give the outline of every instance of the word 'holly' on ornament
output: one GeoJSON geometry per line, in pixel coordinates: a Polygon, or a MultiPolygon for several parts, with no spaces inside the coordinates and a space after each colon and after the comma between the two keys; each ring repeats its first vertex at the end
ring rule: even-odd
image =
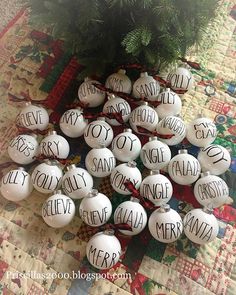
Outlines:
{"type": "Polygon", "coordinates": [[[194,79],[191,73],[188,69],[181,67],[180,67],[168,74],[167,79],[167,80],[170,84],[171,88],[175,91],[175,90],[182,91],[184,93],[192,89],[194,83],[194,79]]]}
{"type": "Polygon", "coordinates": [[[105,85],[105,87],[117,92],[121,92],[125,93],[130,94],[132,89],[132,85],[131,81],[127,75],[126,76],[126,71],[123,69],[121,69],[116,73],[111,74],[106,80],[105,85]]]}
{"type": "Polygon", "coordinates": [[[147,72],[142,72],[144,73],[141,73],[139,78],[134,82],[133,87],[133,94],[135,98],[144,98],[144,97],[151,101],[156,101],[157,98],[160,91],[160,86],[159,82],[155,80],[152,76],[149,76],[147,72]]]}

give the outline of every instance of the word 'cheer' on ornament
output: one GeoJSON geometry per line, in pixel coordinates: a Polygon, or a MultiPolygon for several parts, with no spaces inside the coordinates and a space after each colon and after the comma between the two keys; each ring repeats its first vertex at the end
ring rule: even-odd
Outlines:
{"type": "Polygon", "coordinates": [[[142,72],[144,73],[141,73],[139,78],[134,82],[133,89],[133,94],[135,98],[146,98],[151,101],[156,101],[158,95],[160,91],[160,86],[159,82],[155,80],[152,76],[149,76],[147,72],[142,72]]]}
{"type": "Polygon", "coordinates": [[[111,74],[106,80],[105,85],[105,87],[117,92],[121,92],[125,93],[130,94],[132,89],[132,85],[131,81],[127,75],[126,76],[126,71],[123,69],[121,69],[116,73],[111,74]]]}
{"type": "Polygon", "coordinates": [[[188,69],[181,67],[180,67],[168,74],[167,79],[167,80],[170,84],[171,88],[175,91],[175,90],[179,91],[183,91],[184,94],[186,92],[192,89],[194,83],[194,79],[191,73],[188,69]]]}

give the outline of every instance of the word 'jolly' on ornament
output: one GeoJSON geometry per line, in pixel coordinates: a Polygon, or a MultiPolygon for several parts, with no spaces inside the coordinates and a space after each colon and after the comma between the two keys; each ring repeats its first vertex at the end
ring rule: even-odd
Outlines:
{"type": "Polygon", "coordinates": [[[114,134],[111,126],[106,122],[104,117],[99,117],[98,119],[89,123],[85,130],[84,135],[85,142],[92,148],[98,148],[102,142],[105,146],[106,147],[110,145],[113,139],[114,134]]]}
{"type": "Polygon", "coordinates": [[[212,144],[208,146],[201,149],[198,155],[198,159],[201,165],[202,170],[203,172],[210,171],[211,174],[218,175],[222,174],[227,171],[230,166],[231,162],[231,159],[230,154],[227,149],[222,146],[214,144],[212,144]]]}
{"type": "Polygon", "coordinates": [[[108,269],[113,267],[119,260],[121,253],[121,245],[119,241],[114,234],[114,230],[105,230],[105,231],[95,234],[88,242],[86,246],[86,255],[88,260],[91,265],[98,269],[108,269]]]}
{"type": "Polygon", "coordinates": [[[183,225],[181,217],[175,210],[171,209],[169,205],[165,204],[160,207],[153,212],[152,213],[149,219],[148,225],[151,235],[157,240],[164,243],[171,243],[175,241],[179,238],[182,233],[183,229],[183,225]]]}
{"type": "Polygon", "coordinates": [[[186,92],[192,88],[194,83],[194,79],[190,71],[187,69],[183,67],[180,67],[168,74],[167,78],[167,82],[169,82],[171,87],[174,91],[177,90],[181,90],[184,92],[186,92]]]}
{"type": "Polygon", "coordinates": [[[35,167],[32,173],[31,177],[34,188],[38,191],[45,194],[51,193],[56,190],[60,188],[63,174],[62,169],[57,166],[58,162],[56,161],[51,161],[47,160],[43,163],[42,163],[35,167]]]}
{"type": "Polygon", "coordinates": [[[149,137],[149,142],[146,143],[142,148],[140,155],[142,161],[145,167],[151,170],[158,170],[163,168],[167,166],[171,158],[171,152],[169,147],[164,143],[160,141],[155,136],[153,137],[149,137]]]}
{"type": "Polygon", "coordinates": [[[131,127],[135,132],[140,133],[138,130],[138,127],[142,127],[148,130],[149,131],[154,131],[157,125],[158,121],[158,115],[156,111],[150,106],[149,106],[147,102],[143,102],[142,105],[139,106],[132,111],[129,121],[131,127]]]}
{"type": "Polygon", "coordinates": [[[17,202],[27,198],[31,193],[33,189],[33,185],[32,184],[30,175],[21,167],[18,168],[10,171],[6,174],[3,177],[1,181],[0,191],[3,197],[11,201],[17,202]]]}
{"type": "Polygon", "coordinates": [[[218,222],[216,218],[213,214],[213,210],[205,207],[206,208],[200,209],[194,209],[188,212],[185,216],[183,220],[184,232],[188,239],[197,244],[205,244],[214,240],[218,234],[219,228],[218,222]]]}
{"type": "Polygon", "coordinates": [[[83,136],[84,131],[87,126],[88,122],[83,116],[83,112],[82,109],[78,108],[76,109],[72,109],[68,110],[61,116],[59,124],[60,126],[61,131],[67,136],[71,138],[76,138],[81,136],[82,134],[83,136]]]}
{"type": "Polygon", "coordinates": [[[35,157],[37,156],[38,152],[39,145],[37,139],[37,135],[33,134],[29,135],[25,134],[21,135],[19,135],[13,138],[10,142],[8,148],[8,154],[11,159],[15,162],[22,165],[26,165],[31,163],[35,161],[35,157]]]}
{"type": "Polygon", "coordinates": [[[63,194],[60,190],[58,190],[51,196],[45,201],[42,207],[42,216],[44,220],[50,227],[57,228],[61,228],[69,224],[72,220],[75,214],[75,205],[72,199],[63,194]]]}
{"type": "Polygon", "coordinates": [[[59,135],[58,135],[56,131],[49,131],[47,136],[43,138],[43,139],[40,143],[40,154],[41,154],[47,157],[54,157],[60,159],[66,159],[68,156],[70,151],[70,147],[68,142],[63,136],[59,135]]]}
{"type": "Polygon", "coordinates": [[[114,168],[111,174],[110,179],[111,184],[114,190],[119,193],[125,195],[129,195],[132,193],[125,187],[125,182],[129,180],[131,182],[132,182],[136,189],[139,189],[140,186],[142,181],[142,176],[139,170],[136,166],[136,162],[132,161],[127,162],[129,163],[124,163],[119,165],[114,168]]]}
{"type": "Polygon", "coordinates": [[[179,184],[184,185],[188,185],[193,183],[197,180],[199,176],[201,171],[201,167],[199,161],[193,156],[189,154],[187,150],[183,149],[178,151],[178,155],[174,156],[171,160],[168,166],[168,173],[172,180],[179,184]]]}
{"type": "Polygon", "coordinates": [[[106,80],[105,85],[105,87],[117,92],[121,92],[125,93],[130,94],[132,89],[132,85],[131,81],[127,75],[126,76],[126,71],[123,69],[121,69],[116,73],[111,74],[106,80]]]}
{"type": "Polygon", "coordinates": [[[87,103],[89,107],[97,107],[103,103],[105,99],[105,92],[104,92],[100,90],[92,84],[101,84],[97,81],[89,79],[88,76],[80,86],[78,90],[78,97],[80,101],[86,105],[87,103]]]}
{"type": "Polygon", "coordinates": [[[187,126],[187,130],[186,137],[189,142],[194,145],[200,147],[205,147],[212,143],[215,139],[217,135],[217,130],[216,126],[210,119],[206,118],[198,118],[190,122],[187,126]]]}
{"type": "Polygon", "coordinates": [[[195,197],[200,204],[204,206],[208,206],[208,205],[214,208],[219,207],[226,203],[226,201],[229,195],[229,190],[227,185],[225,181],[219,177],[217,176],[211,175],[209,171],[207,172],[201,173],[201,178],[195,183],[194,188],[194,193],[195,197]]]}
{"type": "Polygon", "coordinates": [[[133,160],[134,160],[139,156],[141,149],[141,143],[139,139],[136,135],[132,133],[132,130],[128,128],[123,130],[125,131],[121,133],[116,136],[113,140],[111,149],[114,155],[119,161],[126,162],[133,160]]]}
{"type": "Polygon", "coordinates": [[[67,171],[64,175],[62,179],[62,186],[63,190],[66,194],[67,195],[73,199],[79,199],[83,198],[88,195],[88,194],[91,190],[93,186],[93,179],[91,175],[86,170],[82,168],[76,167],[77,166],[73,164],[67,167],[67,171]]]}
{"type": "Polygon", "coordinates": [[[118,230],[122,233],[126,235],[136,235],[140,233],[145,227],[147,223],[147,215],[145,210],[142,205],[139,204],[139,200],[136,198],[131,197],[131,201],[126,201],[120,204],[116,209],[114,213],[114,223],[117,224],[122,223],[129,224],[132,229],[132,231],[128,230],[118,230]]]}
{"type": "Polygon", "coordinates": [[[173,193],[173,188],[171,183],[168,178],[161,174],[160,174],[158,170],[156,171],[150,171],[150,175],[144,178],[141,184],[140,189],[140,195],[145,198],[151,201],[154,205],[159,206],[160,206],[167,203],[171,198],[173,193]]]}
{"type": "Polygon", "coordinates": [[[156,101],[158,95],[160,91],[160,86],[159,82],[155,80],[152,76],[149,76],[147,72],[142,72],[144,73],[141,73],[139,78],[134,82],[133,89],[133,94],[135,98],[144,98],[144,97],[151,101],[156,101]]]}
{"type": "Polygon", "coordinates": [[[94,227],[103,225],[103,224],[107,223],[111,215],[112,211],[112,206],[110,201],[108,197],[94,189],[86,196],[86,197],[82,199],[81,204],[80,202],[79,213],[81,218],[86,224],[94,227]]]}

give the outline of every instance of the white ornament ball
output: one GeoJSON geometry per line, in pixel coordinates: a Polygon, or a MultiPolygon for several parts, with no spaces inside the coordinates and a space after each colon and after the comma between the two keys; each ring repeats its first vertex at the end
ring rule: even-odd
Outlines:
{"type": "Polygon", "coordinates": [[[188,212],[185,216],[183,220],[184,232],[188,239],[197,244],[205,244],[210,242],[214,240],[218,234],[219,228],[218,222],[216,218],[212,213],[212,210],[209,210],[205,208],[203,209],[194,209],[188,212]]]}
{"type": "Polygon", "coordinates": [[[191,73],[188,69],[181,67],[180,67],[168,74],[167,79],[167,80],[170,84],[172,89],[177,90],[181,90],[186,91],[190,90],[193,86],[194,82],[194,79],[191,73]]]}
{"type": "Polygon", "coordinates": [[[201,167],[199,161],[193,156],[189,154],[188,154],[187,150],[183,149],[184,150],[179,150],[179,151],[178,155],[174,156],[171,160],[168,166],[168,173],[172,180],[179,184],[184,185],[188,185],[193,183],[199,178],[201,170],[201,167]]]}
{"type": "Polygon", "coordinates": [[[133,94],[135,98],[142,98],[144,97],[151,101],[155,101],[157,98],[160,91],[160,86],[159,82],[155,80],[152,76],[149,76],[147,72],[144,72],[140,74],[140,78],[139,78],[134,82],[133,89],[133,94]]]}
{"type": "Polygon", "coordinates": [[[132,85],[131,81],[127,75],[126,76],[126,71],[122,69],[121,69],[116,73],[114,73],[110,75],[107,79],[105,83],[105,87],[117,92],[121,92],[125,93],[130,94],[132,89],[132,85]]]}
{"type": "Polygon", "coordinates": [[[17,202],[27,198],[31,193],[33,189],[33,187],[30,174],[25,171],[24,168],[20,167],[18,169],[12,170],[8,172],[8,173],[4,175],[1,181],[0,191],[3,197],[11,201],[17,202]]]}
{"type": "Polygon", "coordinates": [[[98,269],[109,269],[113,267],[119,260],[121,253],[121,245],[119,241],[115,236],[113,231],[106,230],[106,231],[95,234],[89,241],[86,246],[86,255],[88,260],[91,265],[98,269]]]}
{"type": "Polygon", "coordinates": [[[66,194],[67,195],[73,199],[81,199],[88,195],[88,194],[91,190],[93,187],[93,179],[91,175],[85,169],[77,167],[73,164],[67,167],[67,171],[64,175],[62,179],[62,186],[63,190],[66,194]]]}
{"type": "Polygon", "coordinates": [[[112,211],[112,206],[110,201],[108,197],[101,193],[100,192],[99,194],[97,190],[91,190],[91,192],[84,198],[82,200],[80,204],[79,211],[80,216],[83,221],[88,225],[94,227],[100,226],[106,223],[109,219],[111,215],[112,211]]]}
{"type": "Polygon", "coordinates": [[[38,137],[34,135],[30,135],[22,134],[24,135],[19,135],[13,138],[10,142],[8,148],[8,153],[10,158],[15,162],[22,165],[26,165],[31,163],[35,161],[35,157],[38,155],[38,151],[39,145],[36,139],[38,137]]]}
{"type": "Polygon", "coordinates": [[[198,155],[198,159],[201,165],[202,170],[203,172],[210,171],[210,173],[216,175],[220,175],[227,171],[229,169],[231,162],[231,158],[230,154],[227,149],[222,146],[214,144],[212,144],[208,146],[201,149],[198,155]]]}
{"type": "Polygon", "coordinates": [[[42,216],[44,220],[50,227],[57,228],[61,228],[67,225],[71,222],[75,215],[75,205],[72,199],[61,193],[61,191],[57,191],[45,201],[42,207],[42,216]]]}
{"type": "Polygon", "coordinates": [[[118,134],[113,140],[111,149],[114,155],[119,161],[126,162],[133,160],[135,160],[139,156],[141,149],[141,143],[138,137],[134,134],[133,134],[131,129],[125,129],[123,133],[118,134]]]}
{"type": "Polygon", "coordinates": [[[110,177],[110,181],[112,186],[115,191],[121,194],[126,195],[131,195],[131,193],[125,186],[125,182],[127,181],[131,181],[137,190],[140,186],[142,181],[142,176],[134,161],[129,161],[131,162],[121,164],[115,167],[112,172],[110,177]]]}
{"type": "Polygon", "coordinates": [[[152,236],[158,241],[165,243],[171,243],[175,241],[179,238],[182,233],[183,229],[183,223],[181,217],[175,210],[171,209],[170,210],[170,205],[166,204],[152,212],[151,216],[150,216],[148,224],[149,230],[152,236]]]}

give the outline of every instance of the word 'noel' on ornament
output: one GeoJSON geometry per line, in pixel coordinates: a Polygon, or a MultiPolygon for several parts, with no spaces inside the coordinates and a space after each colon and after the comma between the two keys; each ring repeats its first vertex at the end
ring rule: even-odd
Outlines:
{"type": "Polygon", "coordinates": [[[175,70],[171,72],[167,75],[167,82],[169,82],[171,88],[175,91],[183,91],[180,93],[184,93],[188,91],[193,87],[194,83],[194,79],[191,73],[188,69],[183,67],[180,67],[175,70]]]}
{"type": "Polygon", "coordinates": [[[112,211],[112,206],[110,201],[108,197],[104,194],[100,193],[95,189],[94,189],[90,191],[90,192],[86,197],[82,199],[81,204],[80,202],[79,213],[81,218],[87,225],[95,227],[100,226],[106,223],[109,219],[111,215],[112,211]]]}
{"type": "Polygon", "coordinates": [[[227,149],[222,146],[214,144],[212,144],[208,146],[201,149],[198,155],[198,159],[201,165],[202,170],[203,172],[210,171],[210,173],[216,175],[220,175],[227,171],[229,169],[231,162],[231,158],[230,154],[227,149]]]}
{"type": "Polygon", "coordinates": [[[17,168],[19,169],[15,169],[10,171],[2,177],[0,188],[0,191],[3,197],[11,201],[17,202],[27,198],[31,193],[33,189],[33,186],[31,180],[30,174],[26,172],[24,168],[22,167],[17,168]]]}
{"type": "Polygon", "coordinates": [[[83,110],[81,108],[77,108],[75,109],[71,109],[64,112],[60,119],[59,124],[61,131],[67,136],[72,138],[76,138],[82,136],[88,124],[88,121],[84,118],[83,114],[83,110]]]}
{"type": "Polygon", "coordinates": [[[114,155],[119,161],[126,162],[134,160],[139,156],[141,149],[141,143],[138,137],[134,134],[133,134],[131,129],[127,128],[123,132],[119,134],[113,139],[111,149],[114,155]]]}
{"type": "Polygon", "coordinates": [[[133,184],[137,190],[140,186],[142,181],[142,177],[141,173],[137,167],[135,166],[137,165],[135,161],[129,161],[128,163],[124,163],[119,165],[114,168],[111,174],[110,178],[110,182],[114,190],[119,193],[124,195],[128,195],[133,194],[127,188],[125,184],[128,180],[133,183],[133,184]]]}
{"type": "Polygon", "coordinates": [[[38,191],[45,194],[51,193],[56,190],[60,189],[63,174],[62,169],[58,166],[58,162],[56,161],[45,160],[45,162],[40,164],[35,167],[32,173],[31,177],[33,186],[38,191]]]}
{"type": "Polygon", "coordinates": [[[84,169],[79,167],[75,167],[77,166],[73,164],[68,166],[67,165],[67,170],[62,179],[62,186],[63,190],[67,195],[73,199],[81,199],[88,195],[88,194],[91,190],[93,186],[93,179],[91,175],[84,169]]]}
{"type": "Polygon", "coordinates": [[[156,206],[160,206],[167,203],[171,198],[173,193],[173,188],[171,183],[168,178],[161,174],[160,174],[158,170],[154,171],[150,171],[150,175],[144,178],[141,184],[140,189],[140,195],[144,198],[148,199],[150,201],[156,206]]]}
{"type": "Polygon", "coordinates": [[[44,203],[42,207],[42,216],[46,224],[47,223],[50,227],[57,228],[61,228],[67,225],[71,222],[75,215],[75,205],[72,199],[62,193],[61,190],[58,190],[53,193],[53,195],[48,198],[44,203]]]}
{"type": "Polygon", "coordinates": [[[213,209],[211,208],[205,207],[202,209],[194,209],[188,212],[185,216],[183,220],[184,232],[188,239],[197,244],[205,244],[210,242],[214,240],[218,234],[219,228],[218,222],[216,218],[212,213],[213,213],[213,209]]]}
{"type": "Polygon", "coordinates": [[[95,84],[99,84],[101,83],[95,80],[91,80],[90,78],[86,77],[84,80],[84,81],[80,86],[78,90],[78,97],[80,101],[81,102],[89,107],[97,107],[102,104],[103,104],[106,95],[104,91],[102,91],[93,85],[93,83],[95,84]]]}
{"type": "Polygon", "coordinates": [[[125,93],[130,94],[132,89],[132,83],[128,76],[126,75],[126,71],[123,69],[119,69],[117,72],[112,74],[106,79],[105,86],[106,87],[112,90],[117,92],[121,92],[125,93]]]}
{"type": "Polygon", "coordinates": [[[36,134],[26,135],[28,134],[24,134],[14,137],[10,142],[8,148],[8,154],[11,159],[15,162],[22,165],[26,165],[31,163],[35,161],[36,157],[38,154],[39,145],[37,140],[37,136],[36,134]]]}
{"type": "Polygon", "coordinates": [[[164,143],[158,140],[157,137],[153,136],[149,137],[149,141],[143,146],[141,150],[140,157],[145,167],[151,170],[158,170],[162,169],[167,166],[171,159],[171,153],[170,149],[167,144],[164,143]]]}
{"type": "Polygon", "coordinates": [[[92,148],[98,148],[102,142],[105,146],[106,147],[110,145],[113,139],[114,134],[113,131],[112,127],[106,122],[104,117],[100,117],[96,119],[98,120],[92,121],[94,122],[89,123],[84,132],[84,137],[86,144],[92,148]]]}
{"type": "Polygon", "coordinates": [[[195,183],[194,188],[194,195],[198,202],[203,206],[210,206],[214,208],[220,207],[221,206],[226,203],[227,199],[229,196],[229,190],[227,185],[225,181],[219,177],[211,174],[208,170],[207,172],[201,173],[201,178],[195,183]]]}
{"type": "Polygon", "coordinates": [[[157,124],[156,129],[156,131],[161,135],[172,135],[172,137],[168,138],[160,137],[160,140],[170,146],[176,145],[183,141],[186,135],[186,127],[182,119],[178,117],[174,116],[168,116],[164,118],[157,124]]]}
{"type": "Polygon", "coordinates": [[[164,243],[171,243],[175,241],[179,238],[182,233],[183,229],[183,223],[181,217],[175,210],[171,209],[169,205],[168,204],[164,204],[153,212],[152,213],[149,219],[148,225],[151,235],[157,240],[164,243]]]}
{"type": "Polygon", "coordinates": [[[160,86],[159,82],[155,80],[152,76],[149,76],[147,72],[142,72],[144,73],[141,73],[139,78],[134,82],[133,87],[133,96],[136,98],[145,98],[151,101],[156,101],[157,98],[160,91],[160,86]]]}

